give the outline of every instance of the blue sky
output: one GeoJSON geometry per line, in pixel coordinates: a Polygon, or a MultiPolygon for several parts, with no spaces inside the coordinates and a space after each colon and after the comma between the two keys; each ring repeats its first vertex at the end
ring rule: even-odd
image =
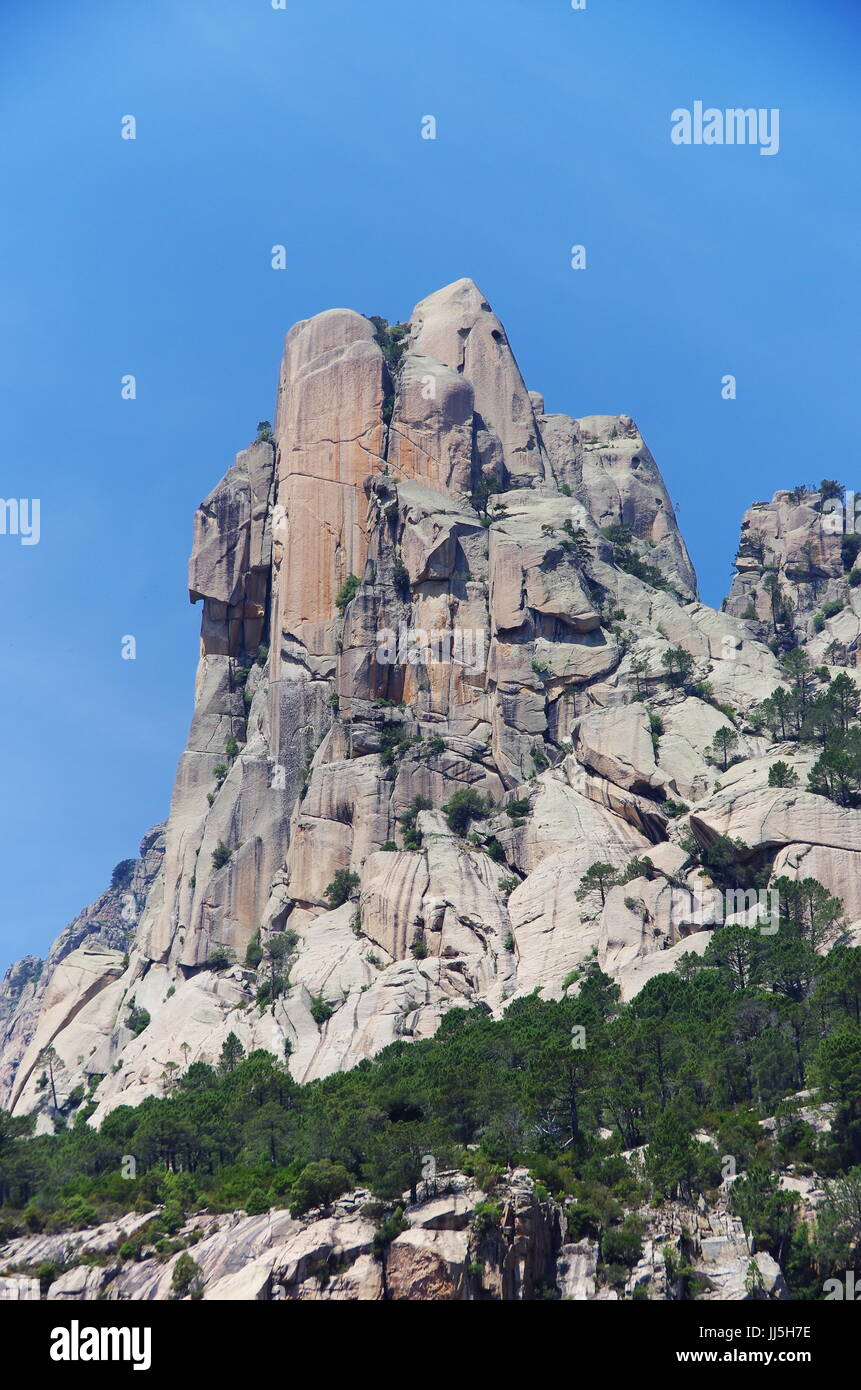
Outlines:
{"type": "Polygon", "coordinates": [[[0,535],[3,653],[0,968],[26,951],[42,954],[65,923],[103,888],[114,862],[135,853],[142,831],[166,816],[174,770],[190,720],[199,613],[186,602],[185,573],[193,509],[272,410],[281,340],[291,322],[337,304],[398,320],[426,293],[465,274],[476,279],[505,323],[529,387],[544,391],[549,409],[575,414],[627,412],[637,420],[670,487],[707,601],[718,604],[727,589],[741,511],[778,487],[833,475],[858,488],[853,446],[859,312],[858,46],[861,10],[848,0],[591,0],[578,12],[565,0],[370,0],[289,0],[283,12],[264,0],[146,0],[146,4],[5,0],[0,11],[0,252],[2,496],[41,499],[40,544],[0,535]],[[699,100],[716,107],[780,108],[780,154],[769,158],[750,147],[675,147],[670,140],[670,112],[699,100]],[[569,246],[587,246],[587,270],[570,270],[569,246]],[[135,373],[138,399],[121,401],[120,377],[135,373]],[[270,269],[272,244],[287,246],[288,270],[270,269]],[[738,400],[721,400],[721,377],[737,376],[738,400]],[[136,116],[137,140],[120,139],[121,116],[136,116]],[[120,659],[123,635],[136,636],[137,660],[120,659]],[[419,138],[425,114],[438,120],[436,141],[419,138]]]}

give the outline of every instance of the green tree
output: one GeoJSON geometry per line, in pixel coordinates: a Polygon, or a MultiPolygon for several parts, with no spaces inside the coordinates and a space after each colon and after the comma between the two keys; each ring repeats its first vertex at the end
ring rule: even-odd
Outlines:
{"type": "Polygon", "coordinates": [[[828,688],[828,698],[835,713],[839,728],[845,733],[853,722],[858,719],[861,702],[861,693],[855,681],[842,671],[831,682],[828,688]]]}
{"type": "MultiPolygon", "coordinates": [[[[265,951],[269,966],[270,999],[273,1005],[279,994],[283,992],[286,985],[285,974],[285,965],[297,946],[299,938],[295,931],[289,930],[275,933],[267,938],[265,944],[265,951]]],[[[358,876],[352,875],[356,882],[353,887],[357,886],[358,876]]]]}
{"type": "Polygon", "coordinates": [[[330,1205],[335,1199],[354,1185],[350,1174],[343,1164],[337,1163],[325,1158],[310,1162],[301,1171],[293,1184],[291,1195],[290,1208],[291,1215],[296,1216],[302,1215],[313,1207],[330,1205]]]}
{"type": "Polygon", "coordinates": [[[798,774],[789,764],[783,761],[777,761],[769,767],[768,776],[768,786],[775,788],[794,788],[798,786],[798,774]]]}
{"type": "Polygon", "coordinates": [[[759,705],[759,711],[763,719],[769,726],[775,739],[784,741],[797,736],[800,728],[800,720],[796,703],[792,695],[782,687],[779,687],[759,705]]]}
{"type": "Polygon", "coordinates": [[[662,655],[661,664],[667,673],[670,683],[676,687],[683,687],[689,682],[694,666],[694,659],[691,654],[680,647],[670,647],[662,655]]]}
{"type": "Polygon", "coordinates": [[[242,1128],[242,1142],[244,1155],[253,1162],[266,1162],[274,1166],[282,1165],[289,1157],[295,1129],[294,1119],[275,1099],[264,1102],[245,1122],[242,1128]]]}
{"type": "Polygon", "coordinates": [[[581,878],[576,894],[578,900],[582,901],[590,894],[597,890],[600,894],[602,907],[606,900],[606,893],[610,888],[619,882],[619,872],[613,864],[603,861],[596,861],[586,869],[581,878]]]}
{"type": "Polygon", "coordinates": [[[585,528],[581,525],[575,526],[569,517],[562,524],[562,529],[565,537],[561,544],[564,553],[572,557],[578,566],[583,567],[587,565],[592,558],[593,550],[585,528]]]}
{"type": "Polygon", "coordinates": [[[776,634],[781,625],[787,621],[789,613],[787,600],[781,589],[777,574],[772,571],[767,574],[763,581],[763,586],[769,597],[772,622],[776,634]]]}
{"type": "Polygon", "coordinates": [[[808,705],[813,697],[818,679],[811,663],[808,653],[803,648],[795,647],[786,652],[780,660],[781,671],[795,697],[799,714],[802,719],[808,705]]]}
{"type": "Polygon", "coordinates": [[[831,734],[823,751],[808,775],[808,789],[813,793],[824,796],[843,806],[853,806],[861,789],[861,729],[852,726],[846,733],[831,734]]]}
{"type": "Polygon", "coordinates": [[[816,1052],[813,1068],[815,1077],[825,1096],[838,1101],[856,1117],[861,1113],[861,1034],[844,1028],[821,1041],[816,1052]]]}
{"type": "Polygon", "coordinates": [[[712,745],[713,756],[721,761],[722,770],[726,771],[728,767],[730,752],[738,743],[738,733],[729,726],[723,726],[715,732],[712,745]]]}
{"type": "Polygon", "coordinates": [[[679,1115],[671,1109],[666,1109],[656,1119],[651,1129],[646,1157],[646,1173],[656,1190],[665,1197],[674,1197],[679,1193],[686,1199],[690,1199],[693,1183],[698,1167],[696,1143],[679,1115]]]}
{"type": "Polygon", "coordinates": [[[630,665],[631,672],[634,677],[635,683],[636,693],[639,698],[642,694],[642,678],[649,673],[649,662],[643,658],[632,658],[630,665]]]}
{"type": "Polygon", "coordinates": [[[241,1042],[235,1033],[231,1031],[222,1045],[219,1062],[219,1070],[223,1073],[231,1073],[245,1056],[245,1050],[241,1042]]]}
{"type": "Polygon", "coordinates": [[[834,499],[843,499],[845,492],[845,487],[836,480],[822,480],[819,485],[819,490],[823,502],[834,499]]]}

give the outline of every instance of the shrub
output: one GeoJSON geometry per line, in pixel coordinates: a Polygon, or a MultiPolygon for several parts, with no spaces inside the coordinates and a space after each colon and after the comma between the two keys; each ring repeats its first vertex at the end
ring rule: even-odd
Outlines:
{"type": "Polygon", "coordinates": [[[334,909],[340,906],[353,896],[360,883],[359,875],[349,870],[341,869],[335,872],[333,879],[325,890],[325,895],[329,902],[330,908],[334,909]]]}
{"type": "Polygon", "coordinates": [[[394,840],[386,840],[380,847],[381,851],[395,852],[399,848],[394,840]]]}
{"type": "Polygon", "coordinates": [[[529,814],[532,805],[527,797],[509,802],[505,808],[508,815],[513,818],[522,818],[529,814]]]}
{"type": "Polygon", "coordinates": [[[302,1170],[294,1181],[291,1192],[290,1209],[291,1216],[296,1217],[302,1215],[313,1207],[328,1205],[344,1192],[349,1190],[353,1183],[350,1173],[343,1165],[324,1158],[308,1163],[302,1170]]]}
{"type": "Polygon", "coordinates": [[[422,845],[422,837],[416,823],[419,812],[431,808],[431,802],[426,798],[420,795],[416,795],[411,804],[398,818],[398,822],[402,829],[404,836],[404,848],[410,850],[420,850],[422,845]]]}
{"type": "Polygon", "coordinates": [[[346,608],[354,597],[360,586],[360,580],[357,575],[350,573],[344,582],[340,590],[336,599],[336,606],[343,615],[346,608]]]}
{"type": "Polygon", "coordinates": [[[587,1202],[580,1202],[569,1208],[567,1215],[568,1232],[571,1240],[576,1242],[586,1238],[593,1240],[598,1239],[604,1224],[604,1218],[596,1207],[587,1202]]]}
{"type": "Polygon", "coordinates": [[[213,869],[218,870],[226,864],[231,857],[232,851],[223,841],[219,840],[211,855],[213,869]]]}
{"type": "Polygon", "coordinates": [[[644,877],[651,881],[655,876],[656,871],[652,860],[647,856],[633,858],[627,866],[621,880],[624,884],[638,877],[644,877]]]}
{"type": "Polygon", "coordinates": [[[231,734],[228,738],[226,743],[225,750],[226,756],[231,760],[235,759],[239,751],[239,744],[235,736],[231,734]]]}
{"type": "Polygon", "coordinates": [[[659,739],[664,733],[664,726],[661,716],[655,713],[649,713],[649,727],[653,748],[655,758],[657,759],[659,748],[659,739]]]}
{"type": "Polygon", "coordinates": [[[405,602],[411,598],[411,588],[408,571],[400,558],[397,558],[393,566],[392,575],[393,584],[398,597],[405,602]]]}
{"type": "Polygon", "coordinates": [[[260,942],[260,932],[258,928],[246,947],[245,958],[245,964],[248,969],[256,970],[262,961],[264,952],[260,942]]]}
{"type": "Polygon", "coordinates": [[[501,1226],[502,1209],[500,1204],[488,1201],[476,1203],[473,1220],[473,1228],[476,1234],[481,1235],[501,1226]]]}
{"type": "Polygon", "coordinates": [[[312,1017],[318,1026],[323,1026],[333,1014],[335,1011],[334,1006],[325,1001],[322,995],[316,995],[311,997],[310,1012],[312,1017]]]}
{"type": "Polygon", "coordinates": [[[644,1230],[643,1222],[636,1217],[628,1216],[621,1226],[610,1228],[604,1232],[601,1243],[602,1258],[608,1265],[619,1264],[632,1269],[642,1257],[642,1241],[644,1230]]]}
{"type": "Polygon", "coordinates": [[[133,999],[129,1001],[128,1008],[127,1025],[136,1037],[148,1026],[151,1021],[151,1015],[146,1009],[138,1007],[133,999]]]}
{"type": "Polygon", "coordinates": [[[270,1208],[270,1202],[260,1188],[254,1188],[250,1194],[245,1204],[245,1210],[247,1215],[252,1216],[266,1213],[270,1208]]]}
{"type": "Polygon", "coordinates": [[[407,347],[407,341],[410,330],[410,324],[401,322],[390,325],[384,317],[372,314],[369,319],[374,326],[376,340],[379,345],[391,376],[395,377],[407,347]]]}
{"type": "Polygon", "coordinates": [[[115,890],[127,887],[133,873],[136,862],[134,859],[126,859],[117,863],[112,872],[110,886],[111,890],[115,890]]]}
{"type": "Polygon", "coordinates": [[[472,820],[487,817],[489,806],[483,797],[472,787],[460,787],[455,790],[449,800],[442,808],[449,828],[452,832],[464,835],[472,820]]]}
{"type": "Polygon", "coordinates": [[[183,1252],[178,1258],[174,1266],[171,1282],[172,1296],[178,1300],[188,1296],[196,1300],[201,1297],[203,1290],[203,1272],[201,1267],[187,1252],[183,1252]]]}
{"type": "Polygon", "coordinates": [[[408,732],[403,724],[393,723],[384,725],[380,733],[380,754],[383,765],[387,767],[393,767],[398,758],[402,757],[409,750],[412,741],[408,732]]]}
{"type": "Polygon", "coordinates": [[[227,968],[232,962],[232,954],[226,947],[220,946],[210,952],[207,961],[208,968],[215,970],[219,970],[227,968]]]}
{"type": "Polygon", "coordinates": [[[386,1254],[390,1245],[399,1235],[409,1228],[409,1223],[404,1217],[402,1208],[397,1207],[390,1218],[383,1222],[374,1235],[372,1245],[372,1252],[375,1259],[381,1262],[385,1259],[386,1254]]]}

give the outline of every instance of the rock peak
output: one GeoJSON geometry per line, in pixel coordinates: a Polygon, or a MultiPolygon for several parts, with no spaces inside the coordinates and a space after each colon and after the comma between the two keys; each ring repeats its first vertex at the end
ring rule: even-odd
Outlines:
{"type": "Polygon", "coordinates": [[[630,416],[545,414],[543,397],[527,390],[504,328],[474,281],[462,278],[419,301],[405,325],[334,308],[297,323],[285,336],[274,428],[243,450],[196,512],[188,591],[203,606],[194,713],[164,830],[143,846],[127,889],[115,887],[62,934],[43,966],[30,959],[8,973],[0,999],[0,1100],[54,1123],[36,1063],[50,1041],[62,1095],[92,1083],[96,1124],[112,1107],[163,1092],[168,1064],[216,1057],[228,1034],[283,1056],[301,1081],[356,1064],[397,1038],[429,1037],[448,1010],[481,1001],[496,1012],[533,989],[560,998],[573,972],[595,957],[628,996],[708,938],[672,913],[672,888],[691,874],[682,836],[743,835],[755,852],[783,854],[782,872],[801,873],[808,854],[833,892],[861,843],[848,815],[806,793],[800,822],[790,795],[763,792],[770,748],[754,713],[781,677],[764,607],[765,550],[794,603],[792,629],[799,636],[817,585],[819,602],[843,585],[840,541],[826,535],[820,497],[782,492],[748,512],[734,589],[721,614],[697,602],[696,578],[657,464],[630,416]],[[601,896],[574,892],[597,860],[634,877],[601,896]],[[740,762],[718,779],[711,742],[730,719],[740,762]],[[286,953],[280,973],[260,967],[274,938],[286,953]]]}

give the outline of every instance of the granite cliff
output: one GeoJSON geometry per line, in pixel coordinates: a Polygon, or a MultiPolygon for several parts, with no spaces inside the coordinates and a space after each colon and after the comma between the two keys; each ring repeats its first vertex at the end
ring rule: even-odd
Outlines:
{"type": "Polygon", "coordinates": [[[647,446],[631,418],[547,414],[541,395],[526,389],[503,327],[474,283],[463,279],[424,299],[399,326],[339,308],[294,325],[286,339],[274,424],[242,451],[196,513],[188,592],[203,608],[194,713],[165,824],[145,836],[139,859],[119,868],[113,887],[64,931],[43,963],[30,956],[7,971],[0,988],[0,1104],[18,1114],[36,1110],[43,1131],[87,1097],[94,1126],[114,1107],[164,1093],[179,1068],[217,1056],[228,1034],[278,1055],[300,1082],[353,1066],[397,1038],[430,1037],[448,1010],[484,1001],[495,1013],[534,989],[557,999],[595,957],[628,998],[689,951],[704,951],[713,921],[695,906],[704,878],[688,847],[730,835],[779,874],[816,878],[843,900],[849,929],[861,916],[861,813],[803,788],[814,754],[776,748],[759,708],[784,679],[779,658],[796,647],[833,676],[854,665],[861,623],[861,593],[849,579],[852,562],[818,491],[781,492],[746,515],[733,587],[721,613],[703,604],[669,495],[647,446]],[[769,786],[768,769],[779,756],[801,776],[799,786],[769,786]],[[628,878],[608,888],[582,876],[599,860],[628,878]],[[721,756],[715,735],[729,727],[733,757],[721,756]],[[690,890],[690,911],[679,910],[679,890],[690,890]]]}

